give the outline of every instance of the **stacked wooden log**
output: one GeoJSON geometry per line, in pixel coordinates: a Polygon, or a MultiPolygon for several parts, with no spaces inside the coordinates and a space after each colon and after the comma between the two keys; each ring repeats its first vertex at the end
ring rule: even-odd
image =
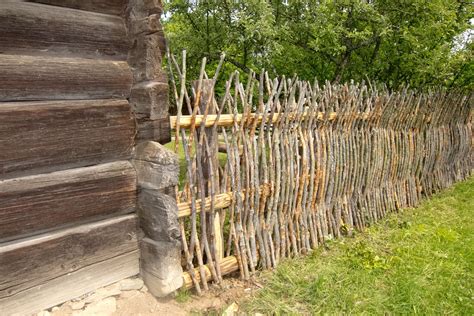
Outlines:
{"type": "Polygon", "coordinates": [[[257,268],[274,268],[284,258],[306,253],[318,247],[329,239],[351,234],[382,218],[389,212],[417,205],[421,199],[471,175],[474,165],[472,124],[473,94],[467,95],[455,91],[449,92],[442,90],[423,93],[405,89],[392,92],[366,84],[320,85],[295,79],[269,78],[268,73],[252,74],[242,84],[236,72],[226,82],[225,92],[218,96],[205,97],[212,93],[217,74],[212,80],[205,70],[205,59],[199,81],[192,88],[186,87],[185,68],[180,69],[175,61],[176,82],[180,85],[173,88],[176,98],[178,111],[187,106],[191,115],[171,117],[171,124],[180,139],[187,162],[187,179],[179,186],[183,189],[177,196],[183,243],[183,264],[187,271],[183,277],[187,287],[193,286],[200,292],[210,280],[219,283],[223,275],[238,270],[242,278],[248,278],[257,268]],[[209,129],[218,132],[219,143],[203,132],[209,129]],[[226,155],[217,162],[217,152],[223,141],[226,155]],[[208,225],[220,220],[219,231],[208,225]],[[212,113],[210,109],[215,107],[214,98],[218,100],[217,113],[212,113]],[[225,258],[219,256],[222,238],[225,258]]]}
{"type": "Polygon", "coordinates": [[[130,97],[130,104],[137,122],[137,145],[134,151],[133,164],[136,170],[139,190],[138,195],[138,210],[140,226],[145,236],[140,242],[141,255],[140,260],[140,274],[151,293],[156,296],[161,297],[166,296],[182,286],[182,269],[179,263],[181,250],[180,239],[180,233],[177,227],[177,210],[173,187],[177,184],[178,176],[178,157],[157,142],[169,142],[170,134],[168,108],[168,87],[166,75],[161,68],[162,57],[165,50],[165,43],[163,31],[159,22],[162,11],[162,4],[160,0],[130,0],[126,13],[128,30],[132,43],[132,47],[129,54],[128,61],[133,73],[133,85],[130,97]]]}
{"type": "Polygon", "coordinates": [[[164,143],[169,142],[170,136],[168,106],[168,86],[166,74],[161,67],[162,59],[165,49],[165,40],[163,31],[159,21],[163,10],[161,0],[130,0],[127,10],[127,24],[132,45],[128,59],[129,64],[133,72],[133,85],[130,97],[130,104],[137,120],[138,140],[152,140],[164,143]]]}
{"type": "Polygon", "coordinates": [[[127,63],[128,52],[131,47],[124,19],[121,15],[125,13],[128,0],[69,0],[65,1],[45,0],[27,1],[7,0],[0,2],[0,269],[0,315],[27,314],[47,308],[139,272],[138,237],[139,233],[136,215],[136,173],[130,162],[136,132],[135,121],[128,101],[133,81],[132,73],[127,63]]]}

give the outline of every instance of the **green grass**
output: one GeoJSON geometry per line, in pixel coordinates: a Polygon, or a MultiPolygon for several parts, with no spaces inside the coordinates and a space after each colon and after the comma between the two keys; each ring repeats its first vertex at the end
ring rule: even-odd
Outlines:
{"type": "Polygon", "coordinates": [[[179,303],[185,303],[189,301],[191,297],[191,292],[187,289],[183,287],[183,288],[178,289],[175,293],[175,300],[179,303]]]}
{"type": "Polygon", "coordinates": [[[267,314],[411,314],[430,314],[474,315],[473,271],[474,267],[474,178],[468,180],[425,201],[417,209],[410,209],[391,215],[385,220],[352,237],[329,242],[326,247],[315,251],[307,257],[289,260],[283,263],[273,272],[266,272],[261,279],[265,287],[251,298],[240,305],[248,313],[260,312],[267,314]]]}

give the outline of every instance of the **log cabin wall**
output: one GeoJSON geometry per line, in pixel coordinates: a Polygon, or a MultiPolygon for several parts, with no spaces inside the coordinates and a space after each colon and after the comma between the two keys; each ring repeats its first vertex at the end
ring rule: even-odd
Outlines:
{"type": "Polygon", "coordinates": [[[50,307],[108,284],[139,273],[139,240],[141,235],[136,214],[137,196],[137,174],[130,161],[135,143],[145,140],[166,141],[169,137],[166,77],[161,74],[161,51],[164,41],[159,22],[161,3],[155,0],[1,0],[0,5],[0,314],[28,314],[50,307]],[[139,23],[129,24],[132,15],[139,23]],[[150,11],[142,16],[144,8],[150,11]]]}

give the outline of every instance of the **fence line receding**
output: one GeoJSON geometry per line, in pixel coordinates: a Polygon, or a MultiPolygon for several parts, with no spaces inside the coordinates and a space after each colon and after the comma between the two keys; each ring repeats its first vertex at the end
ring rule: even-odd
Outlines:
{"type": "Polygon", "coordinates": [[[392,92],[366,84],[321,85],[293,78],[270,78],[266,72],[251,73],[244,78],[237,72],[231,74],[220,93],[213,92],[223,60],[212,78],[206,73],[204,59],[199,79],[187,86],[185,54],[181,65],[169,55],[173,97],[177,102],[178,115],[171,118],[171,125],[175,132],[175,149],[186,159],[186,176],[177,194],[183,249],[183,265],[187,271],[184,276],[186,287],[194,286],[198,292],[208,288],[208,281],[221,282],[223,275],[236,271],[246,280],[258,268],[273,268],[284,258],[306,253],[330,239],[350,233],[380,219],[388,212],[417,205],[420,199],[469,176],[473,167],[472,142],[472,95],[442,91],[419,93],[408,89],[392,92]]]}

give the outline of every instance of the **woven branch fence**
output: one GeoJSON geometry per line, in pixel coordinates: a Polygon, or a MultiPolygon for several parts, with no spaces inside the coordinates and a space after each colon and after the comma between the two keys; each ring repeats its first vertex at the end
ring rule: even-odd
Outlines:
{"type": "Polygon", "coordinates": [[[199,80],[187,86],[185,54],[180,65],[173,56],[169,56],[173,97],[177,100],[178,115],[170,118],[175,134],[176,151],[183,151],[186,162],[186,179],[177,194],[182,241],[185,287],[195,287],[198,293],[208,288],[208,282],[220,283],[225,274],[238,271],[243,279],[247,279],[257,268],[275,268],[283,258],[304,254],[330,239],[350,234],[384,217],[388,212],[418,205],[420,199],[470,176],[473,166],[472,96],[443,91],[419,93],[407,89],[391,92],[365,84],[320,85],[292,78],[270,78],[266,72],[246,76],[244,84],[236,71],[225,83],[225,91],[216,97],[214,87],[223,59],[212,79],[206,74],[204,59],[199,80]],[[183,110],[191,114],[182,116],[183,110]]]}

